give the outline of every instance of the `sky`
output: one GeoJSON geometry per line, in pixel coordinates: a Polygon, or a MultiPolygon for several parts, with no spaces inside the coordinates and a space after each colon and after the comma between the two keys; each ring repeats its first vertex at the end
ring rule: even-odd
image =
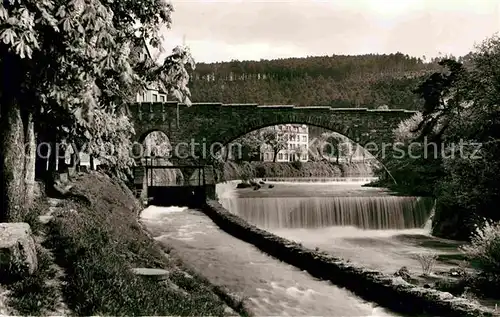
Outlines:
{"type": "Polygon", "coordinates": [[[418,57],[433,57],[442,54],[464,55],[473,49],[474,45],[500,31],[500,0],[322,0],[171,0],[175,11],[172,16],[173,23],[171,29],[163,31],[166,39],[165,48],[169,51],[174,47],[183,43],[189,47],[196,62],[208,62],[238,60],[253,60],[340,54],[351,55],[374,53],[394,53],[399,52],[418,57]]]}

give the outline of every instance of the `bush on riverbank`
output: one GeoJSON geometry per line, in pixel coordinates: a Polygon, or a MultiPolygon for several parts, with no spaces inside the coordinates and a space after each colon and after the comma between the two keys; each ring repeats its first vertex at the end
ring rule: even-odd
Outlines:
{"type": "Polygon", "coordinates": [[[93,173],[84,175],[74,182],[71,194],[80,199],[66,200],[59,213],[51,225],[51,246],[55,249],[57,260],[66,272],[66,283],[63,292],[69,307],[79,315],[222,315],[226,306],[222,300],[212,292],[209,285],[201,278],[185,269],[180,261],[170,256],[166,258],[162,250],[142,229],[136,218],[137,204],[130,192],[126,192],[122,184],[104,175],[93,173]],[[153,279],[136,275],[130,270],[135,267],[160,268],[168,271],[170,283],[160,282],[153,279]]]}
{"type": "Polygon", "coordinates": [[[243,162],[239,163],[228,161],[218,166],[217,171],[219,178],[227,181],[230,180],[260,178],[287,177],[323,177],[362,176],[371,176],[371,168],[367,165],[360,162],[356,162],[349,164],[345,163],[337,164],[333,162],[259,162],[243,162]]]}
{"type": "Polygon", "coordinates": [[[491,224],[487,222],[483,227],[477,228],[472,238],[471,244],[463,247],[463,249],[474,266],[486,274],[500,277],[500,222],[491,224]]]}
{"type": "Polygon", "coordinates": [[[481,227],[476,228],[469,245],[465,245],[463,249],[472,266],[478,270],[478,274],[469,279],[474,291],[480,295],[499,299],[500,295],[497,290],[500,289],[500,222],[492,223],[487,222],[481,227]]]}

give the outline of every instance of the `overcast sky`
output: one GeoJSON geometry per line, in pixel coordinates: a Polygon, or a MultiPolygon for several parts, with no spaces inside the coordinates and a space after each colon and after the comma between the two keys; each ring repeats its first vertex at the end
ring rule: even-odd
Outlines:
{"type": "Polygon", "coordinates": [[[398,51],[414,56],[436,56],[441,52],[446,54],[463,55],[472,49],[474,44],[500,31],[500,0],[315,0],[272,0],[266,1],[244,0],[171,0],[175,9],[172,28],[166,32],[166,48],[169,49],[183,42],[183,36],[197,62],[228,61],[232,59],[251,60],[318,55],[380,53],[394,53],[398,51]]]}

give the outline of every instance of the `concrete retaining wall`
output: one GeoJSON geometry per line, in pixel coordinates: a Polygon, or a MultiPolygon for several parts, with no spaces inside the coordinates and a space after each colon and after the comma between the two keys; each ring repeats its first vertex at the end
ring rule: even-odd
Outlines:
{"type": "Polygon", "coordinates": [[[342,260],[305,248],[298,244],[277,236],[253,226],[225,209],[216,201],[208,201],[203,210],[221,229],[238,238],[254,245],[264,252],[298,268],[307,271],[313,276],[324,280],[328,280],[341,287],[345,287],[366,300],[371,301],[400,313],[415,315],[420,314],[435,316],[495,316],[492,310],[473,304],[467,299],[455,297],[450,294],[431,289],[427,289],[409,284],[399,278],[354,266],[342,260]]]}

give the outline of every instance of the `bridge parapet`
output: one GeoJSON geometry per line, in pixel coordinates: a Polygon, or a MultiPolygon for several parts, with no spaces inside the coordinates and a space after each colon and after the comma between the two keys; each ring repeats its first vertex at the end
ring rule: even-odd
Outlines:
{"type": "Polygon", "coordinates": [[[230,104],[206,102],[202,103],[193,103],[189,106],[185,103],[169,102],[139,102],[130,104],[131,112],[166,112],[166,109],[174,109],[178,107],[219,107],[227,108],[231,107],[240,108],[276,109],[312,110],[326,110],[344,112],[367,112],[382,113],[393,112],[416,113],[417,111],[402,109],[383,109],[361,108],[336,108],[329,106],[308,106],[286,105],[271,105],[251,103],[230,104]]]}

